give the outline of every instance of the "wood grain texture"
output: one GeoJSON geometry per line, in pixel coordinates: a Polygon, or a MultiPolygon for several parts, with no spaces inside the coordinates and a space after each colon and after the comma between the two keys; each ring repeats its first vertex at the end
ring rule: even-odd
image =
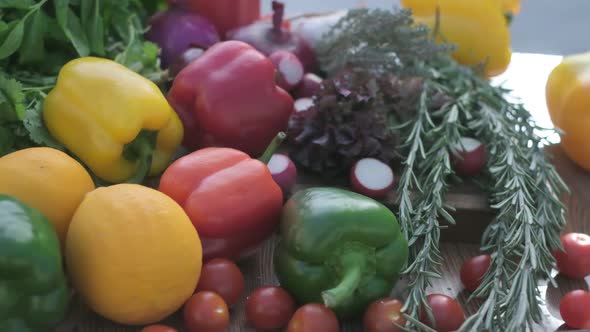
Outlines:
{"type": "MultiPolygon", "coordinates": [[[[472,244],[479,241],[481,227],[468,227],[475,225],[483,225],[490,220],[475,220],[491,212],[473,207],[485,201],[485,197],[480,194],[473,194],[472,187],[454,192],[457,205],[463,208],[457,210],[462,214],[462,223],[455,226],[453,231],[447,233],[442,249],[444,261],[442,268],[444,278],[435,282],[428,292],[446,294],[458,298],[469,315],[477,309],[478,301],[467,302],[468,294],[463,290],[459,277],[459,269],[464,260],[478,254],[478,245],[472,244]]],[[[572,194],[563,196],[563,201],[568,210],[568,224],[564,232],[574,231],[590,233],[590,174],[575,166],[563,153],[559,146],[553,146],[548,149],[554,156],[554,164],[570,188],[572,194]]],[[[232,325],[228,332],[247,332],[254,331],[246,322],[243,303],[246,295],[256,287],[272,284],[278,284],[273,272],[272,259],[275,237],[266,242],[256,255],[240,263],[241,267],[247,278],[247,289],[240,303],[231,309],[232,325]]],[[[559,301],[564,294],[573,289],[590,289],[590,277],[585,280],[569,280],[558,275],[556,279],[558,288],[541,284],[541,292],[547,303],[543,326],[538,326],[535,331],[563,331],[567,330],[559,316],[559,301]]],[[[141,327],[125,327],[110,322],[97,316],[76,299],[68,318],[56,328],[55,332],[131,332],[140,331],[141,327]]],[[[181,314],[177,313],[162,323],[175,327],[181,332],[186,331],[183,327],[181,314]]],[[[349,332],[363,331],[359,322],[349,322],[343,325],[342,331],[349,332]]],[[[391,296],[398,296],[406,281],[400,280],[391,296]]]]}

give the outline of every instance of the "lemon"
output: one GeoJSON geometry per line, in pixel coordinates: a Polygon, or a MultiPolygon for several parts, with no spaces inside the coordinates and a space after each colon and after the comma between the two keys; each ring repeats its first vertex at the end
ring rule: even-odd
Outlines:
{"type": "Polygon", "coordinates": [[[77,210],[71,222],[66,242],[66,260],[69,274],[75,287],[92,310],[104,317],[120,324],[133,325],[149,324],[162,320],[179,309],[193,293],[199,279],[202,265],[202,246],[197,232],[182,207],[166,195],[156,190],[136,184],[119,184],[113,186],[98,188],[87,195],[77,210]]]}
{"type": "Polygon", "coordinates": [[[10,195],[39,210],[50,220],[63,246],[69,223],[75,211],[84,198],[85,194],[95,189],[91,176],[80,163],[65,153],[56,149],[43,147],[35,147],[16,151],[0,158],[0,194],[10,195]]]}

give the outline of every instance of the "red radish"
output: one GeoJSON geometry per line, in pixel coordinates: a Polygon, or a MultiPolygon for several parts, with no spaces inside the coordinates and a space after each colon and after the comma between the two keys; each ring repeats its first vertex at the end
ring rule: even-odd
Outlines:
{"type": "Polygon", "coordinates": [[[320,91],[323,79],[317,75],[313,73],[306,73],[303,77],[301,82],[295,89],[292,93],[293,97],[297,99],[302,98],[307,98],[312,97],[320,91]]]}
{"type": "Polygon", "coordinates": [[[302,64],[295,54],[285,50],[280,50],[270,54],[269,59],[273,62],[278,73],[277,82],[280,87],[288,91],[292,90],[294,88],[302,81],[304,74],[304,69],[302,64]]]}
{"type": "Polygon", "coordinates": [[[268,56],[278,50],[285,50],[294,53],[299,59],[303,65],[306,71],[314,71],[317,65],[314,53],[307,43],[297,34],[289,30],[282,27],[284,12],[284,4],[277,1],[272,1],[273,16],[272,23],[264,20],[260,20],[251,24],[232,30],[227,33],[227,39],[242,41],[249,44],[264,54],[268,56]]]}
{"type": "Polygon", "coordinates": [[[279,153],[273,155],[267,165],[271,173],[274,180],[281,188],[284,194],[286,194],[290,192],[296,183],[297,177],[297,170],[295,165],[289,157],[283,154],[277,154],[279,153]]]}
{"type": "Polygon", "coordinates": [[[351,169],[350,180],[352,188],[357,192],[366,196],[376,199],[380,199],[384,197],[393,189],[394,183],[394,175],[392,170],[386,163],[374,158],[363,158],[355,163],[351,169]]]}
{"type": "Polygon", "coordinates": [[[312,98],[299,98],[301,99],[297,99],[294,103],[294,107],[296,112],[305,112],[309,110],[310,108],[314,106],[314,102],[312,98]]]}
{"type": "Polygon", "coordinates": [[[480,141],[470,137],[462,137],[459,144],[453,146],[459,155],[451,154],[451,156],[455,170],[459,175],[468,176],[476,176],[483,168],[487,161],[487,152],[484,145],[480,141]]]}

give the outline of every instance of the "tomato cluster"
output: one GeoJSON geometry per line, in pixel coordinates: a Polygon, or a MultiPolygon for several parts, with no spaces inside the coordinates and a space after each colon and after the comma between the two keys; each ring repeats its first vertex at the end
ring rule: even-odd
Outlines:
{"type": "MultiPolygon", "coordinates": [[[[234,262],[224,259],[213,259],[203,265],[201,276],[194,295],[186,302],[183,313],[185,324],[189,332],[205,331],[212,332],[221,332],[226,330],[230,323],[229,307],[235,305],[241,298],[245,289],[245,279],[239,268],[234,262]]],[[[312,303],[298,307],[291,295],[281,287],[273,286],[265,286],[253,290],[247,297],[245,302],[246,318],[250,326],[262,331],[283,329],[287,332],[338,332],[340,328],[338,319],[335,313],[324,305],[312,303]]],[[[569,233],[561,237],[563,249],[554,253],[560,273],[571,278],[581,278],[590,275],[590,236],[578,233],[569,233]]],[[[431,294],[426,297],[429,310],[421,310],[420,321],[439,332],[455,331],[465,322],[465,314],[459,302],[453,298],[442,294],[431,294]]],[[[363,322],[365,332],[400,332],[406,323],[406,317],[403,312],[404,303],[395,298],[385,298],[373,302],[365,311],[363,322]]],[[[560,312],[567,325],[573,328],[584,329],[590,328],[590,320],[585,312],[590,305],[590,291],[576,290],[565,295],[560,304],[560,312]]],[[[473,293],[477,290],[492,263],[491,256],[483,254],[466,260],[460,268],[460,278],[466,290],[473,293]]],[[[145,328],[141,332],[177,332],[174,328],[162,325],[153,325],[145,328]]]]}
{"type": "MultiPolygon", "coordinates": [[[[582,279],[590,275],[590,236],[582,233],[566,233],[561,238],[561,243],[564,250],[556,250],[554,254],[559,272],[562,275],[574,279],[582,279]]],[[[583,290],[573,290],[565,295],[560,302],[560,313],[567,326],[576,329],[590,329],[590,317],[587,310],[590,306],[590,292],[583,290]]]]}

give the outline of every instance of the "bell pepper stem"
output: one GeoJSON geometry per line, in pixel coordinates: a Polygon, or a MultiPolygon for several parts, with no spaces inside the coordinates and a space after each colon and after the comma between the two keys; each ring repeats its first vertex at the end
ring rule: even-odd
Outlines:
{"type": "Polygon", "coordinates": [[[263,163],[267,164],[280,146],[286,137],[286,134],[283,132],[279,132],[271,142],[269,146],[266,149],[263,154],[259,159],[263,163]]]}
{"type": "Polygon", "coordinates": [[[126,181],[126,183],[132,183],[137,184],[142,182],[148,174],[151,167],[155,141],[155,135],[148,132],[143,132],[138,135],[136,139],[125,147],[126,152],[133,156],[126,158],[129,160],[136,160],[138,163],[137,170],[133,176],[126,181]]]}
{"type": "Polygon", "coordinates": [[[353,296],[359,285],[362,279],[364,271],[366,267],[367,260],[364,252],[357,252],[352,251],[345,253],[340,257],[341,269],[341,281],[336,287],[322,292],[322,298],[326,306],[330,308],[338,307],[344,302],[353,296]]]}
{"type": "Polygon", "coordinates": [[[151,167],[152,155],[152,149],[146,144],[142,144],[140,149],[138,162],[139,162],[138,166],[137,171],[133,177],[126,181],[128,183],[140,184],[144,180],[148,173],[151,167]]]}

